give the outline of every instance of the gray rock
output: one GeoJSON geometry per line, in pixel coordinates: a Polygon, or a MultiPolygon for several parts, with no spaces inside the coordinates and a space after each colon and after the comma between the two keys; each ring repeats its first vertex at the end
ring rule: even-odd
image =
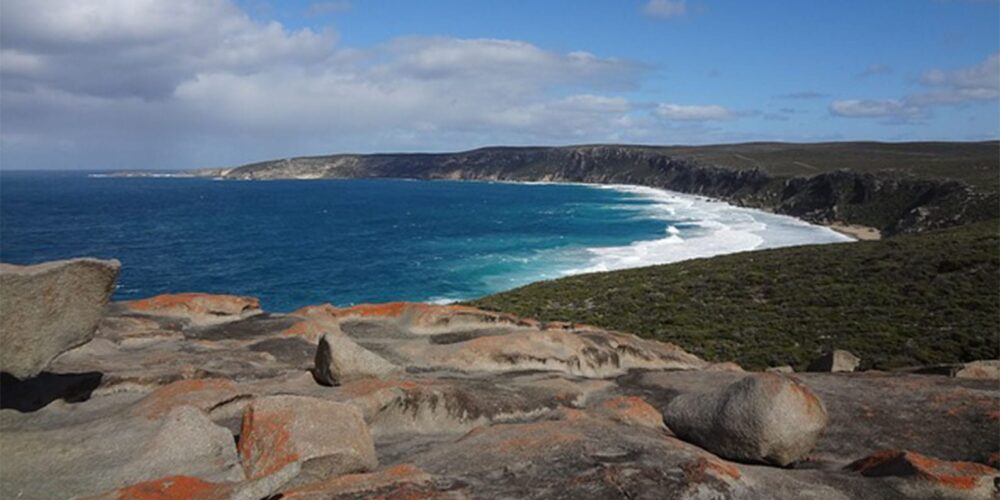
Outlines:
{"type": "Polygon", "coordinates": [[[401,368],[391,363],[380,356],[360,346],[349,338],[341,334],[326,334],[321,338],[316,352],[314,374],[317,380],[321,383],[332,386],[363,378],[373,377],[380,378],[401,372],[401,368]]]}
{"type": "Polygon", "coordinates": [[[292,485],[323,479],[344,473],[369,471],[378,466],[373,440],[359,410],[352,405],[309,397],[280,395],[258,398],[246,407],[243,417],[239,446],[244,469],[249,479],[258,479],[277,472],[294,462],[302,462],[301,472],[292,485]]]}
{"type": "Polygon", "coordinates": [[[784,466],[803,458],[815,445],[827,423],[828,417],[824,405],[809,389],[789,378],[773,374],[761,374],[748,376],[718,391],[680,395],[672,400],[664,413],[664,422],[678,437],[702,447],[722,457],[745,462],[764,462],[784,466]]]}
{"type": "Polygon", "coordinates": [[[91,421],[53,429],[29,425],[16,428],[4,426],[0,435],[0,447],[3,451],[3,465],[0,469],[0,497],[30,499],[64,498],[95,494],[132,484],[172,475],[186,475],[210,481],[242,481],[243,477],[232,436],[227,430],[213,423],[201,410],[188,406],[179,406],[160,419],[109,414],[91,421]]]}
{"type": "Polygon", "coordinates": [[[954,373],[955,378],[976,379],[1000,381],[1000,360],[980,360],[966,363],[954,373]]]}
{"type": "Polygon", "coordinates": [[[848,351],[842,350],[834,350],[812,361],[806,369],[810,372],[853,372],[858,366],[861,360],[859,358],[848,351]]]}
{"type": "Polygon", "coordinates": [[[19,378],[31,377],[43,371],[54,357],[93,338],[103,308],[112,293],[120,267],[119,261],[82,258],[25,266],[0,264],[0,309],[3,313],[0,322],[0,370],[19,378]]]}

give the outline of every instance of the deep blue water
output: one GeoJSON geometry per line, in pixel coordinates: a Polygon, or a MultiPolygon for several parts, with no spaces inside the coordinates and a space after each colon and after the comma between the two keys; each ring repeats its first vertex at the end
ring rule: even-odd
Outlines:
{"type": "Polygon", "coordinates": [[[267,310],[286,311],[305,305],[326,302],[339,305],[396,300],[424,301],[471,298],[591,267],[602,258],[594,248],[629,253],[632,243],[663,239],[668,225],[675,234],[695,240],[709,229],[690,216],[665,217],[653,209],[664,206],[660,201],[633,192],[568,185],[524,185],[495,183],[383,180],[336,180],[245,182],[189,178],[124,178],[92,177],[80,172],[4,172],[0,172],[0,260],[21,264],[83,256],[118,259],[124,264],[114,299],[130,299],[171,292],[197,291],[258,296],[267,310]]]}

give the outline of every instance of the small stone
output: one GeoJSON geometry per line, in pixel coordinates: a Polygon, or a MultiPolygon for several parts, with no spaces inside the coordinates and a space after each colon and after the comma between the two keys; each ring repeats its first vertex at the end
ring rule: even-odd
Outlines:
{"type": "Polygon", "coordinates": [[[779,365],[781,366],[768,367],[765,371],[769,373],[782,373],[786,374],[790,373],[794,373],[794,369],[789,365],[779,365]]]}

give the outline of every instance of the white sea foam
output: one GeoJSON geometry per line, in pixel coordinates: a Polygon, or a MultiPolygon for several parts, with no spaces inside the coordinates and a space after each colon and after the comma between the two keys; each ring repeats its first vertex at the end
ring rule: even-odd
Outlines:
{"type": "Polygon", "coordinates": [[[724,202],[647,187],[624,185],[595,185],[594,188],[611,189],[632,194],[648,201],[642,204],[618,204],[613,208],[640,212],[641,216],[668,221],[663,238],[653,240],[637,241],[625,246],[589,248],[590,260],[586,266],[563,271],[564,275],[613,270],[668,263],[717,255],[760,249],[807,244],[845,242],[853,239],[824,227],[813,225],[792,217],[732,206],[724,202]]]}

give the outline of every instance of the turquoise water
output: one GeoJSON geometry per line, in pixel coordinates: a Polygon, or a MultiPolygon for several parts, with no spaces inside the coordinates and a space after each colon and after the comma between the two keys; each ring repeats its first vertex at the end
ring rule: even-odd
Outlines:
{"type": "Polygon", "coordinates": [[[112,178],[77,172],[20,172],[0,171],[0,260],[22,264],[81,256],[120,259],[124,266],[114,298],[121,300],[172,292],[198,291],[258,296],[267,310],[286,311],[305,305],[326,302],[339,305],[396,300],[444,302],[472,298],[537,281],[580,272],[622,268],[771,246],[844,241],[838,234],[788,218],[735,208],[691,197],[642,188],[398,180],[334,180],[247,182],[189,178],[112,178]]]}

